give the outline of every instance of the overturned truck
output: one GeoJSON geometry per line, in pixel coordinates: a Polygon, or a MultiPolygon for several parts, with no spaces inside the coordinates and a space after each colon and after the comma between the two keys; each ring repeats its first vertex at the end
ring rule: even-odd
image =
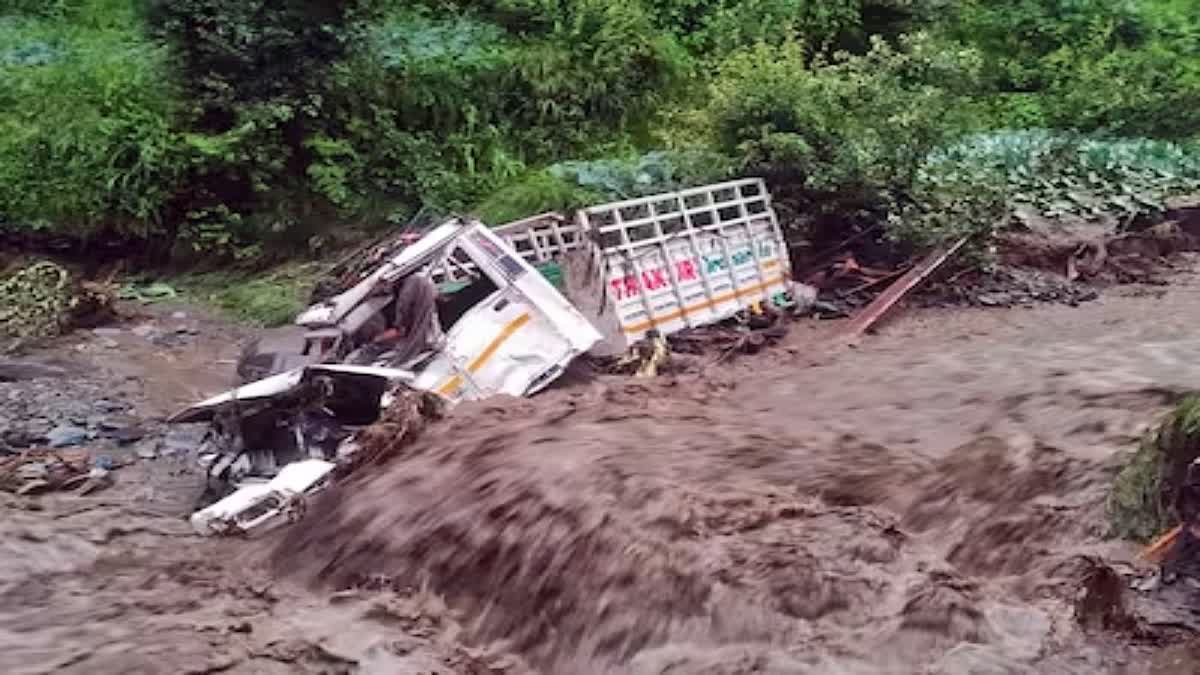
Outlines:
{"type": "Polygon", "coordinates": [[[572,220],[558,214],[546,214],[493,229],[474,219],[452,218],[406,245],[348,288],[310,307],[295,320],[306,332],[293,352],[254,354],[262,378],[193,405],[170,418],[172,422],[210,424],[201,452],[213,497],[242,489],[193,516],[195,527],[205,533],[249,529],[287,510],[289,501],[320,483],[339,459],[354,454],[356,432],[376,420],[398,386],[435,393],[451,404],[501,394],[527,397],[547,387],[581,354],[612,355],[622,352],[654,330],[663,335],[724,320],[757,304],[790,305],[792,288],[786,247],[763,181],[747,179],[581,209],[572,220]],[[284,475],[281,469],[303,462],[284,475]]]}

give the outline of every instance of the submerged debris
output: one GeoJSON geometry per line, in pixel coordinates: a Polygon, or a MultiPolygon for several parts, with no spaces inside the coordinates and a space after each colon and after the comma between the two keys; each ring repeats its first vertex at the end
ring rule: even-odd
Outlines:
{"type": "Polygon", "coordinates": [[[981,270],[967,270],[944,283],[934,285],[921,299],[924,306],[964,305],[987,307],[1008,307],[1031,306],[1037,303],[1058,303],[1073,307],[1097,299],[1099,295],[1095,288],[1080,281],[1072,281],[1058,274],[1034,269],[1002,267],[985,271],[981,270]]]}
{"type": "Polygon", "coordinates": [[[87,453],[41,449],[23,452],[18,455],[0,458],[0,490],[20,495],[27,495],[60,490],[77,490],[81,494],[88,494],[111,484],[110,472],[113,467],[111,462],[104,459],[93,461],[87,453]]]}
{"type": "Polygon", "coordinates": [[[630,375],[643,378],[666,374],[696,373],[729,360],[737,354],[752,354],[777,343],[788,334],[790,323],[789,315],[764,306],[757,312],[747,312],[721,323],[682,330],[665,338],[654,330],[632,345],[624,356],[617,358],[592,358],[599,371],[614,375],[630,375]]]}
{"type": "Polygon", "coordinates": [[[1111,567],[1098,560],[1089,559],[1075,602],[1075,620],[1086,632],[1111,631],[1136,632],[1138,628],[1138,620],[1128,606],[1125,580],[1111,567]]]}
{"type": "Polygon", "coordinates": [[[423,432],[427,425],[444,417],[447,407],[445,401],[432,393],[415,390],[401,385],[391,392],[392,401],[375,424],[363,430],[354,440],[355,452],[337,473],[346,475],[361,467],[381,464],[395,457],[402,456],[406,448],[423,432]]]}
{"type": "Polygon", "coordinates": [[[189,520],[198,534],[207,535],[247,533],[264,525],[281,515],[286,515],[291,523],[303,517],[305,497],[331,473],[336,465],[320,460],[312,459],[292,463],[282,468],[276,476],[269,481],[246,484],[227,497],[193,514],[189,520]]]}

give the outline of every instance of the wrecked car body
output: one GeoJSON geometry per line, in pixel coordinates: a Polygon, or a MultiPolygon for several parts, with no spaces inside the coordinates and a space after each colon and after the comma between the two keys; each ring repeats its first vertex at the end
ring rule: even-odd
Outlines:
{"type": "Polygon", "coordinates": [[[229,486],[250,476],[269,477],[291,463],[308,459],[331,460],[348,451],[344,445],[360,429],[374,422],[381,408],[387,404],[387,393],[394,384],[413,378],[413,373],[397,369],[336,364],[315,364],[271,376],[198,403],[172,417],[172,423],[207,423],[209,427],[199,450],[200,461],[206,470],[212,495],[222,495],[229,486]]]}
{"type": "Polygon", "coordinates": [[[351,452],[354,433],[375,421],[388,403],[388,392],[398,385],[437,393],[451,403],[502,394],[522,396],[538,392],[561,374],[570,362],[600,339],[599,334],[549,282],[481,222],[453,219],[439,226],[350,289],[308,309],[295,320],[307,330],[290,368],[188,407],[168,420],[174,423],[208,423],[210,427],[200,452],[212,495],[219,496],[247,478],[272,476],[291,463],[306,460],[330,461],[351,452]]]}
{"type": "Polygon", "coordinates": [[[282,515],[287,515],[290,522],[302,516],[303,498],[321,486],[337,465],[326,461],[311,459],[291,463],[279,470],[273,479],[250,482],[226,498],[196,512],[191,516],[190,521],[196,532],[202,535],[236,534],[250,532],[268,523],[282,515]]]}

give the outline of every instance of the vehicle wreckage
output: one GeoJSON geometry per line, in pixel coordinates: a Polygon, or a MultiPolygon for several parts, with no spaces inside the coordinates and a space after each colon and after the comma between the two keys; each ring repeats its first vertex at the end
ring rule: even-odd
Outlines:
{"type": "Polygon", "coordinates": [[[203,534],[250,530],[290,510],[297,497],[320,486],[337,462],[354,454],[356,433],[376,420],[398,387],[434,392],[450,404],[498,395],[530,396],[552,384],[580,354],[619,355],[652,332],[661,335],[718,322],[758,305],[790,306],[793,290],[786,246],[763,181],[746,179],[581,209],[572,222],[558,214],[546,214],[493,229],[475,219],[450,218],[414,242],[408,241],[362,279],[302,312],[294,322],[306,330],[295,351],[248,354],[261,378],[186,408],[168,421],[210,425],[200,451],[212,497],[228,496],[193,515],[192,524],[203,534]],[[559,288],[548,277],[559,276],[559,288]]]}

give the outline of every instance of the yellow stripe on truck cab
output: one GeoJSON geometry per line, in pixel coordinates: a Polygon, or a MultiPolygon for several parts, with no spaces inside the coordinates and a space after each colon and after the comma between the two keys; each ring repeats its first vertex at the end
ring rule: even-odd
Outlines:
{"type": "MultiPolygon", "coordinates": [[[[499,333],[486,347],[482,352],[469,362],[466,368],[468,372],[473,373],[483,368],[507,340],[518,330],[531,321],[532,316],[528,313],[524,313],[505,325],[499,333]]],[[[436,389],[437,394],[448,396],[460,388],[465,381],[461,375],[455,375],[436,389]]]]}

